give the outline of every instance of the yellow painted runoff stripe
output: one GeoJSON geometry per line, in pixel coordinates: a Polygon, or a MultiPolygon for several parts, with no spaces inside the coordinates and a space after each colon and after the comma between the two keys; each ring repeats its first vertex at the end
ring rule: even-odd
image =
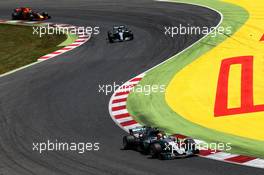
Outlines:
{"type": "Polygon", "coordinates": [[[226,133],[262,141],[264,140],[264,41],[260,41],[264,33],[264,0],[258,0],[250,1],[248,0],[225,0],[225,2],[233,3],[242,7],[247,10],[250,16],[248,20],[237,32],[222,43],[193,62],[175,75],[166,90],[165,98],[169,106],[176,112],[188,120],[202,126],[226,133]]]}

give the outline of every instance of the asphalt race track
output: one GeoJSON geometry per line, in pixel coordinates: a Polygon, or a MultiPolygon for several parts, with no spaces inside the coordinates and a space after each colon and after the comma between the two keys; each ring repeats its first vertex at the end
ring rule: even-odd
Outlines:
{"type": "Polygon", "coordinates": [[[59,0],[40,0],[24,3],[20,1],[9,0],[0,2],[0,18],[9,20],[11,10],[18,6],[30,6],[34,8],[46,10],[54,17],[51,21],[66,23],[82,26],[99,26],[101,34],[97,36],[93,36],[91,40],[79,48],[63,55],[0,79],[0,174],[36,175],[69,174],[75,175],[84,174],[110,174],[117,175],[129,174],[134,175],[153,174],[216,175],[225,174],[234,175],[263,174],[263,170],[246,167],[214,161],[197,157],[170,161],[163,161],[152,159],[133,151],[125,151],[121,150],[123,131],[113,122],[108,113],[108,104],[110,97],[98,92],[98,86],[105,84],[121,83],[154,66],[190,45],[202,36],[182,36],[172,39],[165,36],[163,26],[171,26],[181,24],[193,24],[199,26],[216,26],[220,19],[220,15],[211,10],[197,6],[146,1],[119,1],[113,0],[109,1],[59,0]],[[32,151],[32,142],[48,141],[46,139],[73,142],[100,142],[100,150],[79,154],[75,152],[46,152],[41,154],[32,151]],[[131,42],[109,44],[106,40],[106,32],[115,24],[124,24],[130,27],[134,33],[136,39],[131,42]]]}

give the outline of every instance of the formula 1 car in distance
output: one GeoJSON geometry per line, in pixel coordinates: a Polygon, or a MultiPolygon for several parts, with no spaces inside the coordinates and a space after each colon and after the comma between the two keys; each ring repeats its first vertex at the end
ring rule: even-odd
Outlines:
{"type": "Polygon", "coordinates": [[[16,8],[12,14],[12,19],[15,20],[24,20],[35,21],[39,21],[49,19],[52,17],[50,16],[49,16],[47,12],[43,12],[41,13],[33,11],[32,10],[31,8],[23,7],[19,8],[16,8]]]}
{"type": "Polygon", "coordinates": [[[108,31],[108,39],[110,43],[126,41],[129,41],[134,39],[134,36],[131,30],[129,30],[124,26],[114,26],[112,30],[113,31],[108,31]]]}
{"type": "Polygon", "coordinates": [[[138,127],[129,130],[129,135],[123,137],[123,147],[125,150],[129,149],[133,149],[143,153],[146,154],[151,155],[152,158],[158,158],[164,160],[172,159],[177,158],[181,158],[193,156],[198,154],[199,152],[193,139],[189,138],[183,139],[178,138],[174,136],[169,136],[167,137],[164,133],[164,132],[156,128],[148,127],[144,126],[142,127],[138,127]]]}

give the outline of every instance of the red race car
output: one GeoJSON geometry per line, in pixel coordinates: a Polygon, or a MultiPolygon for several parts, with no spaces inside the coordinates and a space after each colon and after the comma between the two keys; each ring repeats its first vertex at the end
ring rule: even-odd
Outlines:
{"type": "Polygon", "coordinates": [[[12,14],[12,19],[15,20],[24,20],[37,21],[49,19],[52,17],[50,16],[49,16],[47,12],[45,12],[41,13],[32,11],[32,9],[30,8],[24,7],[20,7],[22,8],[16,8],[12,14]]]}

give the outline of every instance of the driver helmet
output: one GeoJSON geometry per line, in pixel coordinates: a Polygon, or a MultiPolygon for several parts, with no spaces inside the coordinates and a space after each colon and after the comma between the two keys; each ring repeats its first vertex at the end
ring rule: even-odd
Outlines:
{"type": "Polygon", "coordinates": [[[157,135],[157,139],[159,140],[163,138],[163,135],[160,131],[157,135]]]}
{"type": "Polygon", "coordinates": [[[31,11],[31,9],[29,8],[23,8],[23,12],[26,13],[32,12],[31,11]]]}

